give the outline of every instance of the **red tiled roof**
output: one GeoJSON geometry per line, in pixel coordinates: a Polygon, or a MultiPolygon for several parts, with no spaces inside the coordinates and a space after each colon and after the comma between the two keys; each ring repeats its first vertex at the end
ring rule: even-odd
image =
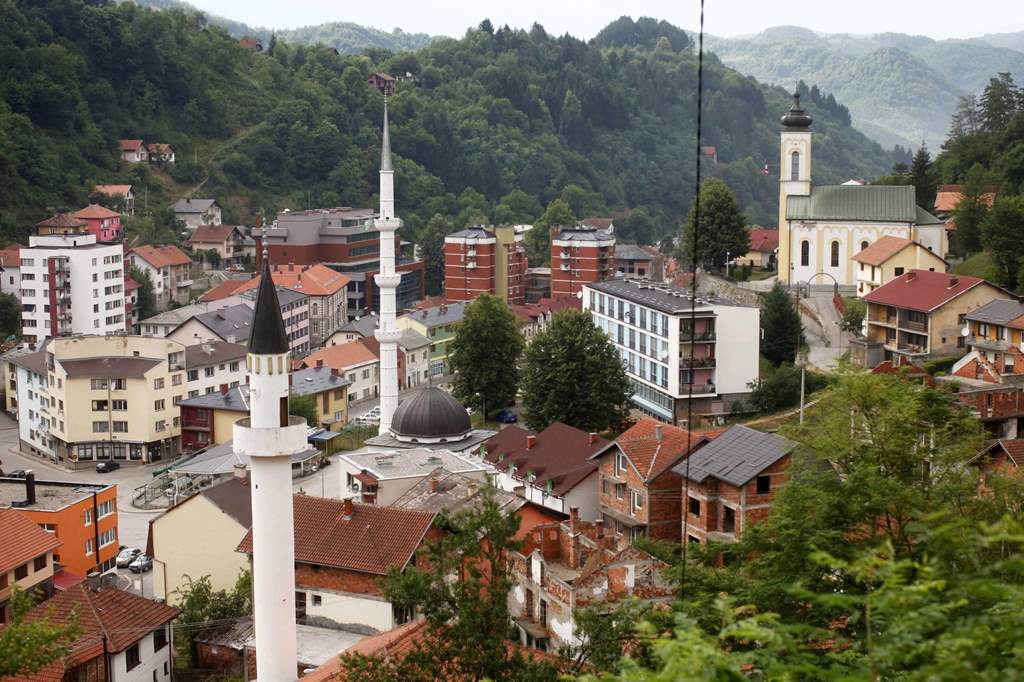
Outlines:
{"type": "Polygon", "coordinates": [[[5,267],[20,267],[20,251],[23,247],[18,244],[12,244],[0,250],[0,268],[5,267]]]}
{"type": "Polygon", "coordinates": [[[778,248],[779,242],[779,237],[778,230],[763,228],[752,228],[748,230],[749,240],[749,250],[753,252],[764,253],[772,253],[778,248]]]}
{"type": "Polygon", "coordinates": [[[442,295],[437,295],[433,296],[428,296],[418,302],[413,309],[417,310],[425,310],[445,305],[448,303],[447,299],[442,295]]]}
{"type": "Polygon", "coordinates": [[[126,275],[124,282],[125,291],[128,292],[139,288],[140,284],[131,277],[126,275]]]}
{"type": "Polygon", "coordinates": [[[104,219],[108,218],[119,217],[120,214],[104,207],[98,204],[90,204],[90,205],[73,213],[74,217],[82,219],[104,219]]]}
{"type": "Polygon", "coordinates": [[[170,144],[164,143],[151,143],[146,145],[147,150],[151,153],[161,153],[159,154],[173,153],[173,149],[170,144]]]}
{"type": "Polygon", "coordinates": [[[904,308],[926,312],[932,311],[974,287],[984,284],[995,287],[982,279],[964,275],[955,275],[923,270],[913,270],[894,279],[863,297],[867,302],[904,308]]]}
{"type": "MultiPolygon", "coordinates": [[[[935,203],[935,211],[939,213],[948,213],[954,211],[962,196],[962,189],[961,185],[951,184],[943,184],[938,187],[935,203]]],[[[982,195],[982,200],[989,206],[993,205],[996,195],[996,189],[991,187],[982,195]]]]}
{"type": "Polygon", "coordinates": [[[997,442],[1003,449],[1012,463],[1019,467],[1024,461],[1024,439],[1001,439],[997,442]]]}
{"type": "Polygon", "coordinates": [[[515,478],[524,479],[531,473],[535,475],[534,486],[543,487],[551,480],[553,495],[562,497],[595,471],[599,465],[590,458],[611,445],[608,440],[595,435],[591,444],[591,434],[559,422],[554,422],[540,433],[516,426],[505,428],[485,443],[485,460],[503,469],[507,469],[510,463],[516,466],[515,478]],[[533,447],[527,448],[529,435],[536,437],[533,447]]]}
{"type": "Polygon", "coordinates": [[[149,245],[138,246],[134,248],[129,252],[135,254],[155,268],[159,268],[178,265],[187,265],[192,263],[191,258],[176,246],[172,245],[157,246],[149,245]]]}
{"type": "Polygon", "coordinates": [[[94,188],[94,193],[104,194],[108,196],[123,197],[127,195],[132,188],[132,185],[128,184],[106,184],[104,185],[96,185],[94,188]]]}
{"type": "MultiPolygon", "coordinates": [[[[421,544],[435,517],[433,513],[366,504],[352,503],[352,516],[345,518],[345,501],[302,495],[294,495],[294,513],[295,561],[308,564],[334,567],[384,576],[392,566],[404,567],[421,544]]],[[[238,551],[248,553],[254,552],[251,529],[238,546],[238,551]]]]}
{"type": "Polygon", "coordinates": [[[85,578],[62,569],[53,575],[53,584],[56,589],[60,591],[66,591],[75,586],[83,582],[85,578]]]}
{"type": "MultiPolygon", "coordinates": [[[[321,264],[309,266],[275,265],[272,274],[272,278],[275,284],[310,296],[331,296],[346,286],[350,281],[347,276],[321,264]]],[[[259,286],[260,276],[247,281],[233,293],[241,293],[259,286]]]]}
{"type": "Polygon", "coordinates": [[[890,235],[886,235],[881,237],[873,243],[853,256],[852,260],[870,265],[879,266],[909,246],[915,243],[909,239],[890,235]]]}
{"type": "Polygon", "coordinates": [[[614,222],[612,218],[596,217],[592,217],[582,220],[580,224],[584,226],[603,230],[607,230],[614,222]]]}
{"type": "Polygon", "coordinates": [[[318,360],[322,360],[325,366],[340,370],[376,361],[377,358],[371,350],[359,340],[349,342],[324,348],[311,354],[302,360],[300,367],[316,367],[318,360]]]}
{"type": "Polygon", "coordinates": [[[87,226],[86,222],[69,213],[59,213],[36,224],[37,227],[70,228],[77,228],[87,226]]]}
{"type": "Polygon", "coordinates": [[[223,243],[232,233],[238,229],[237,226],[221,224],[222,225],[200,225],[190,237],[187,243],[191,244],[196,243],[223,243]]]}
{"type": "Polygon", "coordinates": [[[644,418],[619,436],[616,443],[637,469],[644,481],[649,482],[682,459],[687,455],[703,445],[710,439],[704,434],[692,433],[680,428],[662,423],[650,418],[644,418]],[[657,439],[656,431],[659,426],[661,430],[661,441],[657,439]]]}
{"type": "Polygon", "coordinates": [[[0,535],[0,575],[55,549],[63,544],[55,535],[44,530],[26,516],[12,508],[0,508],[0,527],[3,531],[0,535]]]}
{"type": "Polygon", "coordinates": [[[120,151],[135,151],[144,146],[144,141],[140,139],[122,139],[118,141],[120,151]]]}
{"type": "Polygon", "coordinates": [[[205,293],[198,299],[202,302],[210,302],[220,300],[228,297],[234,294],[243,286],[247,284],[247,280],[240,280],[228,279],[205,293]]]}

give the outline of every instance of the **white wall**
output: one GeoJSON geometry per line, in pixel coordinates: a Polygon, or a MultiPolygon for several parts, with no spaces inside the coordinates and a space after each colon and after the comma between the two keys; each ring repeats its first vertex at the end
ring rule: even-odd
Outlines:
{"type": "MultiPolygon", "coordinates": [[[[39,438],[30,439],[30,431],[34,429],[38,432],[41,420],[41,400],[40,391],[44,380],[40,375],[36,375],[23,367],[17,366],[17,385],[18,419],[19,436],[22,441],[29,443],[41,451],[52,457],[54,453],[47,443],[45,446],[39,438]],[[33,395],[29,399],[29,393],[33,395]],[[30,411],[33,416],[29,417],[30,411]]],[[[54,415],[57,409],[53,409],[54,415]]]]}
{"type": "Polygon", "coordinates": [[[375,360],[358,366],[346,368],[340,371],[344,376],[351,379],[352,383],[346,389],[350,397],[355,396],[348,401],[350,405],[366,400],[370,400],[378,396],[379,362],[375,360]],[[368,377],[363,377],[364,370],[369,370],[368,377]]]}
{"type": "Polygon", "coordinates": [[[113,682],[152,682],[154,670],[156,674],[155,679],[159,682],[170,679],[170,657],[172,646],[170,639],[170,628],[165,625],[168,631],[168,644],[158,651],[154,651],[154,638],[151,633],[144,636],[139,642],[140,663],[130,671],[126,670],[126,651],[111,655],[110,678],[113,682]],[[168,675],[164,673],[164,663],[167,663],[168,675]]]}
{"type": "Polygon", "coordinates": [[[718,394],[743,393],[751,392],[748,384],[759,379],[759,346],[760,340],[759,309],[755,307],[723,306],[716,306],[716,344],[717,378],[716,389],[718,394]]]}
{"type": "Polygon", "coordinates": [[[306,610],[307,618],[319,617],[328,619],[342,625],[353,624],[370,627],[382,632],[394,628],[394,621],[391,603],[383,598],[372,595],[359,594],[328,590],[321,588],[308,588],[296,585],[296,591],[306,593],[306,610]],[[314,596],[321,596],[321,606],[313,606],[314,596]]]}

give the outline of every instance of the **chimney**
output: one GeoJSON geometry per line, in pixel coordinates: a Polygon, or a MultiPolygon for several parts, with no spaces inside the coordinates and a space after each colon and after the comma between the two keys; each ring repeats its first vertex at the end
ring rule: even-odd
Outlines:
{"type": "Polygon", "coordinates": [[[343,501],[343,513],[342,515],[344,520],[351,520],[354,512],[354,508],[353,503],[351,498],[345,498],[343,501]]]}
{"type": "Polygon", "coordinates": [[[36,500],[35,480],[35,476],[32,470],[27,470],[25,476],[26,492],[26,496],[28,504],[31,505],[35,504],[36,500]]]}
{"type": "Polygon", "coordinates": [[[332,366],[331,371],[331,375],[336,377],[340,375],[338,368],[332,366]]]}
{"type": "Polygon", "coordinates": [[[323,360],[324,359],[317,359],[316,367],[318,369],[322,368],[324,363],[323,360]]]}
{"type": "Polygon", "coordinates": [[[595,432],[590,432],[588,435],[588,445],[593,445],[596,441],[597,437],[597,433],[595,432]]]}
{"type": "Polygon", "coordinates": [[[229,391],[229,388],[227,384],[222,384],[220,387],[220,391],[221,395],[227,395],[229,391]]]}
{"type": "Polygon", "coordinates": [[[912,270],[911,271],[907,273],[906,280],[907,283],[914,281],[916,278],[916,272],[912,270]]]}
{"type": "Polygon", "coordinates": [[[535,444],[536,440],[536,435],[527,435],[526,442],[526,449],[528,450],[533,448],[535,444]]]}
{"type": "Polygon", "coordinates": [[[659,443],[662,439],[662,434],[663,430],[661,424],[657,424],[655,427],[655,438],[659,443]]]}
{"type": "Polygon", "coordinates": [[[233,467],[233,472],[234,478],[244,481],[248,480],[248,473],[246,465],[242,463],[236,463],[233,467]]]}
{"type": "Polygon", "coordinates": [[[958,277],[952,276],[949,279],[949,288],[953,288],[957,286],[959,282],[959,281],[958,277]]]}
{"type": "Polygon", "coordinates": [[[576,533],[579,525],[579,511],[578,507],[574,506],[570,508],[569,523],[571,533],[576,533]]]}
{"type": "Polygon", "coordinates": [[[431,478],[429,481],[429,490],[433,493],[439,491],[439,481],[435,478],[431,478]]]}

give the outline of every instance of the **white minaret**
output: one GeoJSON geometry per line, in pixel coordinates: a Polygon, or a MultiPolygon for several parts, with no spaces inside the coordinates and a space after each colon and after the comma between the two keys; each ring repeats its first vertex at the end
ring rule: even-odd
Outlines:
{"type": "Polygon", "coordinates": [[[247,357],[250,386],[250,417],[234,423],[234,451],[249,456],[253,536],[253,584],[257,670],[260,682],[290,682],[297,679],[297,659],[294,554],[294,528],[291,469],[291,454],[307,449],[305,418],[290,416],[288,411],[290,365],[289,344],[270,270],[268,253],[264,249],[261,279],[256,300],[247,357]]]}
{"type": "Polygon", "coordinates": [[[401,333],[396,329],[396,291],[402,276],[396,272],[395,233],[402,225],[401,220],[395,217],[394,194],[394,173],[391,155],[387,103],[385,96],[379,193],[380,199],[379,216],[374,224],[380,235],[380,269],[374,280],[380,291],[379,327],[375,332],[375,337],[380,345],[380,416],[379,434],[389,433],[393,415],[398,405],[398,341],[401,333]]]}

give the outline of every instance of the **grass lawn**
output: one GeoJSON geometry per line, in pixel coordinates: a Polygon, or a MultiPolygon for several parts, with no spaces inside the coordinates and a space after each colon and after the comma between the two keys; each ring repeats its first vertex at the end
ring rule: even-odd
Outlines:
{"type": "Polygon", "coordinates": [[[1000,277],[1000,272],[991,255],[985,250],[974,255],[965,261],[953,267],[952,273],[978,277],[994,282],[998,282],[1000,277]]]}
{"type": "Polygon", "coordinates": [[[776,275],[778,275],[776,271],[756,269],[753,269],[750,273],[748,281],[757,281],[767,279],[776,275]]]}

